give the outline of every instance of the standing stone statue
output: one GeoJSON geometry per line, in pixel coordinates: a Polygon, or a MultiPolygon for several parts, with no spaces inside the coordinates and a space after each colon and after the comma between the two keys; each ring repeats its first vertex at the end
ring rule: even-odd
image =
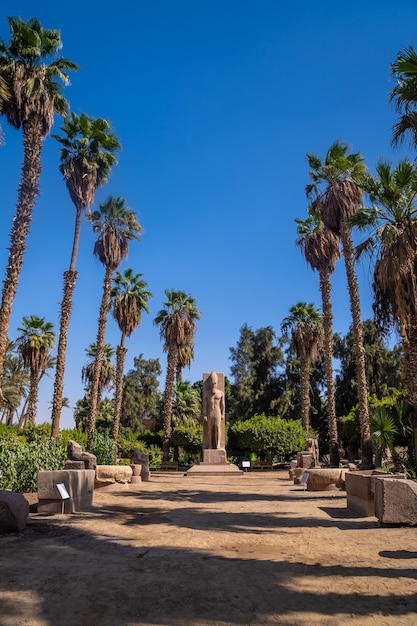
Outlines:
{"type": "Polygon", "coordinates": [[[224,394],[222,390],[218,388],[218,376],[216,372],[212,371],[209,376],[204,387],[203,428],[205,432],[205,438],[203,432],[203,447],[209,449],[224,449],[225,414],[225,409],[224,394]]]}

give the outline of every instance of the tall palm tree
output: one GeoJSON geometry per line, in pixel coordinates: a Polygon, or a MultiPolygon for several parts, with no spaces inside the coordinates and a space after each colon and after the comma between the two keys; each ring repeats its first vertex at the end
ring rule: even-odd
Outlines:
{"type": "Polygon", "coordinates": [[[112,132],[111,127],[107,120],[100,118],[93,119],[83,113],[79,116],[72,112],[70,117],[64,119],[64,124],[60,128],[64,135],[51,135],[61,144],[60,159],[60,171],[63,176],[72,201],[75,207],[75,220],[73,240],[70,262],[68,270],[64,272],[63,298],[61,304],[59,339],[57,353],[57,359],[52,406],[52,436],[57,436],[59,432],[60,418],[62,407],[68,329],[71,315],[73,295],[78,274],[76,270],[76,264],[81,228],[81,219],[83,212],[93,204],[97,188],[107,182],[109,174],[116,161],[115,152],[120,149],[120,143],[112,132]]]}
{"type": "Polygon", "coordinates": [[[21,360],[15,353],[16,343],[8,341],[6,356],[4,364],[3,389],[3,397],[1,409],[2,416],[0,421],[5,420],[6,425],[11,425],[14,417],[22,401],[28,395],[29,382],[29,378],[27,370],[21,360]]]}
{"type": "Polygon", "coordinates": [[[175,374],[177,369],[180,351],[187,347],[191,348],[194,344],[194,338],[196,330],[196,321],[200,319],[201,313],[197,308],[195,299],[190,295],[182,291],[166,289],[165,292],[166,300],[163,307],[154,319],[154,324],[160,326],[160,336],[164,343],[164,350],[167,354],[167,367],[163,409],[163,460],[169,460],[171,438],[172,434],[172,407],[175,378],[175,374]]]}
{"type": "Polygon", "coordinates": [[[35,423],[35,419],[37,406],[39,382],[42,374],[48,366],[48,358],[55,342],[55,334],[53,331],[53,324],[45,321],[45,319],[34,316],[24,317],[22,327],[17,329],[21,334],[16,341],[20,355],[21,355],[24,365],[28,368],[30,376],[30,386],[28,400],[28,406],[26,414],[26,421],[30,423],[35,423]]]}
{"type": "Polygon", "coordinates": [[[103,292],[99,315],[96,345],[96,358],[92,383],[87,443],[87,448],[90,449],[98,410],[98,396],[100,376],[100,367],[105,339],[105,333],[110,301],[112,274],[119,266],[121,262],[128,254],[130,240],[138,239],[143,229],[137,220],[136,215],[127,205],[122,197],[117,198],[109,196],[105,202],[100,204],[99,211],[95,211],[88,215],[94,231],[98,234],[94,248],[94,253],[105,267],[105,274],[103,284],[103,292]]]}
{"type": "Polygon", "coordinates": [[[396,110],[400,115],[398,122],[394,126],[392,140],[393,145],[397,145],[403,142],[406,137],[410,137],[412,146],[417,149],[417,54],[412,45],[399,52],[396,59],[391,65],[391,74],[396,81],[396,85],[392,90],[390,96],[390,100],[394,102],[396,110]]]}
{"type": "Polygon", "coordinates": [[[358,248],[358,255],[367,250],[376,257],[375,261],[373,286],[375,297],[374,307],[378,320],[387,327],[393,323],[401,335],[404,358],[404,373],[407,389],[407,399],[412,408],[412,420],[415,450],[417,450],[417,165],[405,158],[394,167],[387,160],[381,160],[377,163],[375,176],[367,175],[364,180],[364,188],[373,204],[372,208],[364,209],[358,212],[354,220],[355,225],[362,229],[371,229],[370,235],[358,248]]]}
{"type": "Polygon", "coordinates": [[[372,466],[373,457],[369,423],[369,417],[368,396],[359,292],[357,278],[354,265],[355,259],[354,250],[351,233],[351,219],[357,210],[363,206],[362,190],[360,186],[366,169],[363,157],[360,153],[349,153],[347,144],[336,140],[330,147],[323,162],[317,157],[309,153],[307,159],[310,168],[309,175],[313,182],[306,187],[307,196],[314,199],[320,208],[322,220],[326,227],[340,238],[343,250],[353,327],[355,359],[358,394],[359,417],[361,433],[361,464],[363,468],[372,466]]]}
{"type": "MultiPolygon", "coordinates": [[[[110,389],[112,387],[115,377],[115,370],[111,359],[112,359],[115,353],[114,347],[106,343],[103,348],[103,353],[101,361],[99,384],[99,402],[103,392],[110,389]]],[[[81,373],[81,380],[86,386],[86,397],[89,398],[92,383],[94,375],[94,370],[97,351],[95,342],[87,347],[85,352],[89,360],[83,367],[81,373]]]]}
{"type": "Polygon", "coordinates": [[[327,412],[329,437],[330,463],[332,467],[339,467],[339,443],[335,402],[335,391],[333,375],[333,317],[331,299],[331,287],[330,276],[334,272],[336,263],[340,256],[340,245],[338,237],[324,226],[316,206],[312,205],[309,207],[307,220],[296,219],[297,227],[297,238],[296,243],[301,250],[308,264],[319,273],[319,278],[323,315],[323,328],[324,332],[323,347],[327,393],[327,412]]]}
{"type": "Polygon", "coordinates": [[[290,314],[282,321],[281,328],[284,338],[292,344],[295,352],[300,360],[301,373],[300,377],[301,395],[301,414],[303,427],[307,435],[309,431],[310,395],[310,372],[311,366],[317,359],[323,335],[323,324],[321,315],[314,305],[303,302],[299,302],[290,308],[290,314]]]}
{"type": "Polygon", "coordinates": [[[111,291],[111,303],[113,316],[117,323],[121,332],[121,337],[120,342],[117,348],[116,365],[116,382],[115,405],[114,419],[112,433],[115,444],[115,458],[117,458],[117,446],[120,420],[123,396],[123,379],[124,363],[127,350],[124,345],[125,338],[130,336],[138,327],[140,323],[143,310],[144,312],[149,313],[148,301],[152,294],[146,290],[147,284],[142,278],[142,274],[134,274],[132,268],[127,268],[123,275],[118,271],[113,279],[113,287],[111,291]]]}
{"type": "Polygon", "coordinates": [[[7,44],[0,38],[0,73],[10,96],[2,101],[0,112],[5,115],[9,124],[18,129],[22,126],[24,155],[15,216],[11,227],[9,254],[0,307],[0,376],[2,376],[11,312],[21,270],[36,197],[40,191],[38,186],[41,169],[41,159],[42,141],[48,134],[53,124],[55,112],[65,114],[67,103],[61,92],[61,82],[65,85],[69,83],[67,71],[79,69],[75,64],[64,58],[58,58],[47,64],[48,59],[57,53],[62,45],[59,31],[54,29],[44,29],[36,18],[32,18],[25,22],[20,18],[8,17],[12,40],[7,44]]]}

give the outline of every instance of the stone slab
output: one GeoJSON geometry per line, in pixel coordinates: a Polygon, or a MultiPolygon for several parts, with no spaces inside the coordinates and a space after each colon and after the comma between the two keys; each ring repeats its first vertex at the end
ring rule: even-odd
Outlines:
{"type": "Polygon", "coordinates": [[[96,467],[95,484],[95,488],[101,488],[107,485],[118,483],[125,484],[131,481],[133,473],[132,468],[127,465],[99,465],[96,467]]]}
{"type": "Polygon", "coordinates": [[[345,479],[346,470],[339,468],[314,468],[308,470],[307,491],[326,491],[338,489],[338,486],[343,484],[345,479]]]}
{"type": "Polygon", "coordinates": [[[245,473],[235,465],[231,463],[223,463],[219,464],[209,463],[201,463],[190,468],[184,475],[188,477],[213,476],[215,475],[220,476],[241,476],[245,473]]]}
{"type": "Polygon", "coordinates": [[[374,496],[376,481],[379,478],[385,479],[389,478],[394,479],[405,479],[406,477],[404,473],[393,474],[389,474],[375,470],[366,470],[362,471],[357,471],[347,472],[345,479],[345,483],[347,498],[347,508],[357,513],[362,516],[375,516],[374,496]]]}
{"type": "Polygon", "coordinates": [[[217,465],[220,464],[227,463],[227,455],[226,450],[222,449],[203,449],[203,463],[208,464],[213,464],[217,465]]]}
{"type": "Polygon", "coordinates": [[[92,509],[93,501],[95,470],[89,470],[74,470],[42,471],[38,473],[38,505],[37,509],[38,513],[59,513],[61,512],[70,513],[92,509]],[[67,491],[71,499],[64,500],[64,504],[62,507],[62,500],[56,484],[64,484],[67,491]]]}
{"type": "Polygon", "coordinates": [[[378,477],[375,482],[375,515],[382,525],[400,525],[417,526],[417,483],[410,480],[400,480],[378,477]]]}

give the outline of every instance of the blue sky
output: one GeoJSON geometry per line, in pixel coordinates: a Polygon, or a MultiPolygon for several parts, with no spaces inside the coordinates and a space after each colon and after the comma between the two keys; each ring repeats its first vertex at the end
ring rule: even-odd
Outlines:
{"type": "MultiPolygon", "coordinates": [[[[396,161],[411,150],[390,148],[391,129],[397,117],[388,95],[393,86],[389,67],[399,51],[411,44],[416,45],[417,1],[353,0],[348,4],[329,1],[283,3],[278,0],[162,0],[113,3],[73,0],[70,4],[45,1],[2,0],[0,19],[0,37],[9,40],[7,16],[37,17],[46,28],[60,28],[64,46],[61,53],[80,65],[65,93],[73,112],[108,118],[123,147],[108,184],[97,192],[96,205],[110,195],[123,196],[145,229],[141,241],[131,243],[129,258],[121,265],[143,274],[153,295],[150,316],[145,315],[138,331],[128,341],[127,370],[131,367],[134,356],[159,357],[165,370],[166,358],[153,320],[163,304],[165,288],[183,290],[193,295],[202,314],[197,330],[194,362],[183,378],[195,382],[206,371],[217,370],[229,375],[229,348],[236,345],[243,323],[255,329],[270,325],[277,331],[290,306],[301,300],[321,306],[317,275],[310,271],[295,244],[295,218],[306,216],[307,151],[323,156],[334,139],[341,139],[363,154],[371,172],[380,156],[396,161]]],[[[23,315],[36,315],[54,323],[58,333],[63,274],[69,263],[75,212],[58,169],[59,146],[51,137],[45,140],[39,195],[10,325],[10,338],[16,337],[23,315]]],[[[79,274],[70,329],[64,392],[72,406],[82,396],[81,369],[86,360],[84,349],[95,340],[104,269],[92,255],[94,236],[88,223],[83,223],[77,267],[79,274]]],[[[15,208],[22,156],[21,132],[8,127],[3,119],[4,144],[0,149],[0,168],[3,218],[0,236],[0,267],[5,268],[10,227],[15,208]]],[[[334,330],[344,334],[351,322],[343,261],[339,261],[333,279],[334,330]]],[[[358,266],[363,319],[371,316],[370,267],[358,266]]],[[[38,422],[50,419],[53,378],[41,382],[38,422]]],[[[116,346],[120,336],[116,323],[109,316],[106,341],[116,346]]],[[[63,410],[62,427],[73,427],[72,411],[63,410]]],[[[57,132],[61,121],[57,116],[53,132],[57,132]]]]}

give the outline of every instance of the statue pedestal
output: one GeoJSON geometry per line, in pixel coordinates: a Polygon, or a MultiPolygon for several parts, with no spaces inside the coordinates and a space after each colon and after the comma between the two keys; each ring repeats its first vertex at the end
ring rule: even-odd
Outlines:
{"type": "Polygon", "coordinates": [[[206,476],[216,476],[214,475],[223,476],[227,475],[238,476],[243,475],[243,471],[241,470],[234,464],[227,462],[226,450],[222,449],[203,449],[203,462],[192,467],[185,473],[185,476],[195,477],[206,476]]]}

